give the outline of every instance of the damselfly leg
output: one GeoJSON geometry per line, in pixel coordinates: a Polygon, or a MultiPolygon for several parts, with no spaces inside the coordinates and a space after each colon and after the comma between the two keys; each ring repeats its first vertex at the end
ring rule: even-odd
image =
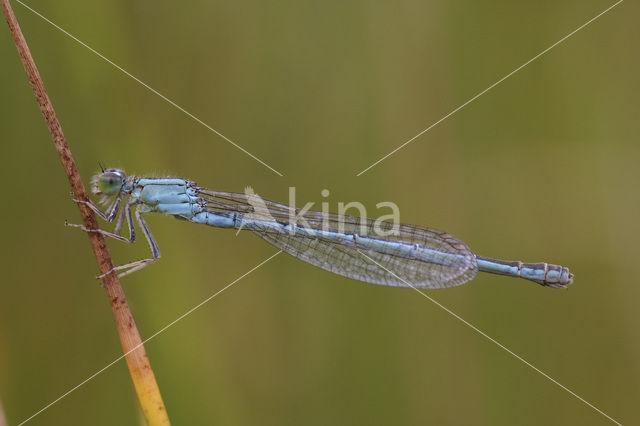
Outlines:
{"type": "MultiPolygon", "coordinates": [[[[113,222],[117,215],[118,219],[113,233],[100,229],[87,229],[84,225],[65,223],[66,226],[76,227],[88,232],[95,232],[116,240],[128,243],[134,243],[136,240],[136,233],[133,221],[131,204],[125,201],[121,209],[122,196],[118,196],[110,206],[104,212],[91,201],[74,200],[75,202],[84,204],[90,208],[103,219],[108,222],[113,222]],[[125,238],[121,234],[124,223],[125,215],[129,232],[129,238],[125,238]]],[[[135,217],[145,236],[152,252],[152,258],[143,259],[133,262],[115,267],[106,273],[96,277],[101,278],[110,273],[117,271],[125,271],[118,274],[119,278],[141,269],[157,260],[161,257],[158,246],[145,220],[142,217],[140,213],[145,211],[143,206],[137,206],[135,213],[135,217]]]]}

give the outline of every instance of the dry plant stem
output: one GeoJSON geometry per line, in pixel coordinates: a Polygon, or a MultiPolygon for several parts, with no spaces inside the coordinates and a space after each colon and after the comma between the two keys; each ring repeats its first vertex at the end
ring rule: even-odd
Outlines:
{"type": "MultiPolygon", "coordinates": [[[[139,333],[132,316],[116,273],[109,273],[102,279],[112,309],[121,343],[135,388],[146,419],[150,425],[170,425],[164,404],[139,333]]],[[[88,200],[87,194],[60,125],[28,47],[8,0],[0,0],[13,38],[37,100],[50,132],[73,191],[74,198],[80,200],[88,200]]],[[[88,232],[88,236],[98,263],[99,269],[103,275],[114,268],[103,237],[100,233],[88,232]]],[[[95,213],[85,205],[78,203],[86,229],[95,229],[99,227],[95,213]]]]}
{"type": "Polygon", "coordinates": [[[8,425],[4,411],[2,406],[2,402],[0,400],[0,426],[8,426],[8,425]]]}

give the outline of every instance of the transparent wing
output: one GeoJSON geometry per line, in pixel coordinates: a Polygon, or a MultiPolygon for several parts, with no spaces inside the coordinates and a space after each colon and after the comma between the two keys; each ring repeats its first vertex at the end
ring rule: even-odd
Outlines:
{"type": "Polygon", "coordinates": [[[392,231],[394,223],[314,211],[301,213],[300,209],[245,194],[214,191],[199,189],[200,195],[207,202],[207,209],[213,212],[237,213],[242,219],[240,228],[250,230],[274,246],[299,259],[330,272],[350,278],[370,283],[390,286],[428,288],[444,288],[463,284],[474,278],[477,272],[476,257],[464,243],[447,233],[422,227],[400,224],[391,235],[381,235],[380,231],[392,231]],[[292,222],[296,222],[295,232],[289,232],[292,222]]]}

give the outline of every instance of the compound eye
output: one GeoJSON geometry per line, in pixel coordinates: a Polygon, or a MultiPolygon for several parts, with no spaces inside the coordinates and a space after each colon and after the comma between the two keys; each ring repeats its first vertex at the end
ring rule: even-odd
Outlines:
{"type": "Polygon", "coordinates": [[[119,174],[111,172],[105,172],[99,177],[98,182],[98,187],[101,192],[106,195],[116,195],[120,190],[122,186],[123,182],[122,178],[119,174]]]}

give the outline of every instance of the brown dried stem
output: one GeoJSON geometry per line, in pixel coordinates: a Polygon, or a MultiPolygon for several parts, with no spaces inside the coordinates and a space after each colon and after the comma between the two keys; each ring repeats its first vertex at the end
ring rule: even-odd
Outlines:
{"type": "Polygon", "coordinates": [[[0,402],[0,426],[8,426],[8,425],[5,414],[3,409],[1,399],[0,402]]]}
{"type": "MultiPolygon", "coordinates": [[[[114,267],[103,237],[100,233],[90,232],[88,234],[101,274],[106,274],[102,280],[111,306],[121,343],[135,388],[146,419],[150,425],[170,425],[163,401],[139,333],[128,305],[122,288],[116,273],[108,273],[114,267]]],[[[63,132],[27,44],[8,0],[0,0],[2,4],[9,28],[40,108],[43,114],[71,186],[75,199],[88,201],[87,194],[63,132]]],[[[83,221],[87,229],[99,229],[95,213],[84,204],[78,203],[83,221]]]]}

